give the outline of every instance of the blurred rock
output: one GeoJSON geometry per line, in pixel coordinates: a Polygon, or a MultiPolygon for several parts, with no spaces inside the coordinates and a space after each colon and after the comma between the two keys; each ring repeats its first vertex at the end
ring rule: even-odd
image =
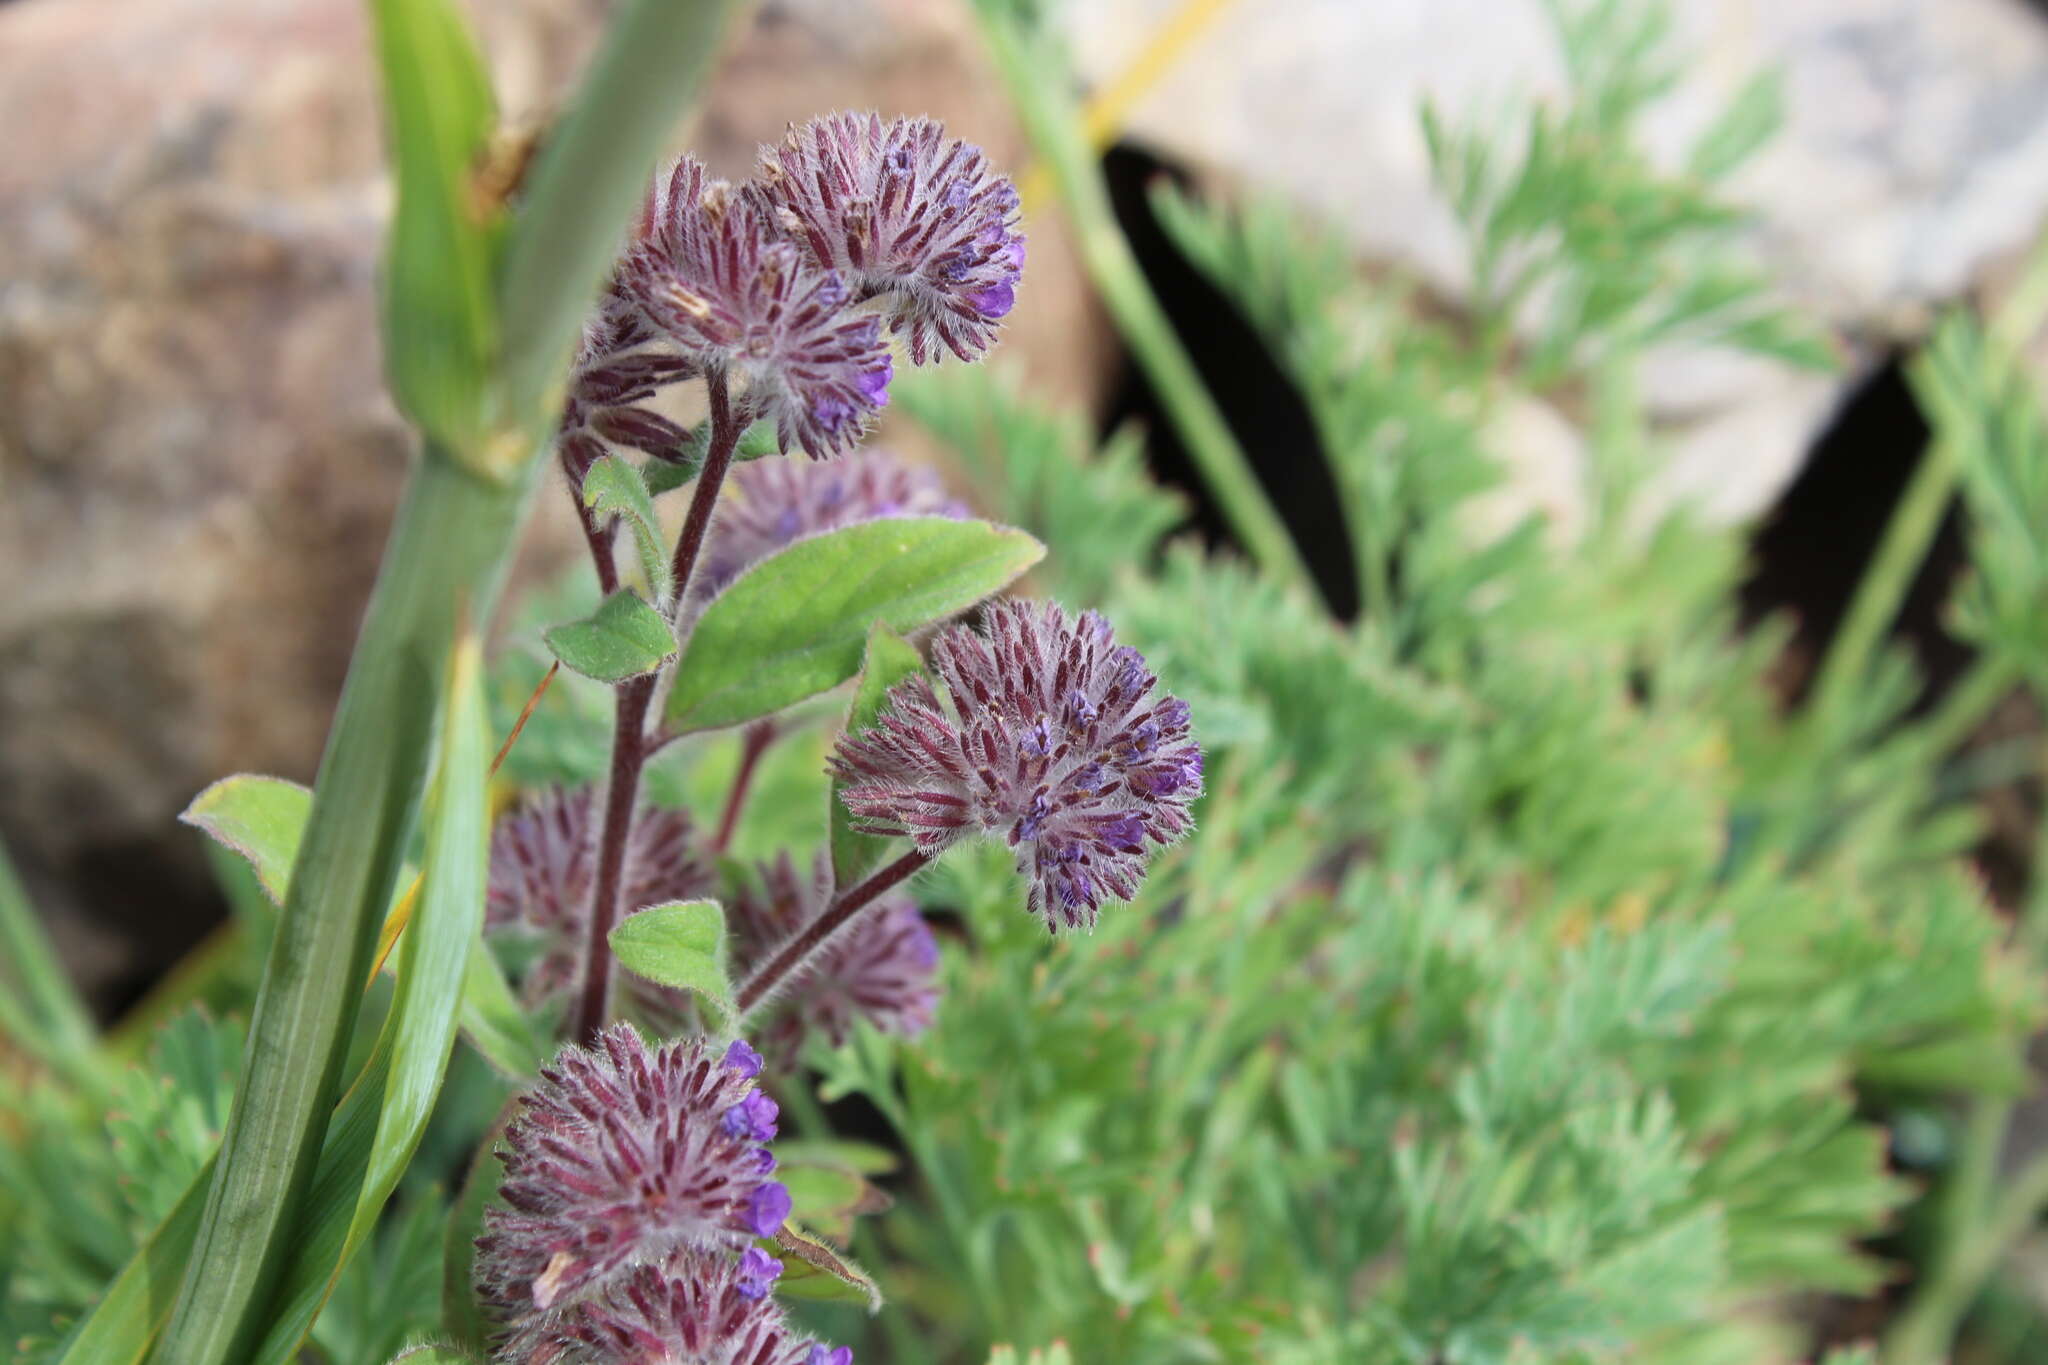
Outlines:
{"type": "MultiPolygon", "coordinates": [[[[315,765],[412,444],[382,389],[374,306],[375,264],[388,202],[379,143],[379,113],[360,0],[23,0],[0,6],[0,121],[15,132],[0,163],[0,583],[0,825],[72,957],[107,1001],[146,981],[203,929],[214,900],[194,836],[174,825],[175,812],[208,780],[236,769],[308,779],[315,765]]],[[[759,5],[718,78],[697,142],[721,171],[744,173],[756,141],[837,104],[939,114],[1013,165],[1021,150],[994,83],[977,64],[956,5],[935,0],[759,5]]],[[[591,0],[474,0],[509,116],[533,119],[552,107],[596,36],[606,7],[591,0]]],[[[1084,395],[1100,370],[1086,300],[1052,233],[1033,225],[1034,270],[1015,315],[1012,344],[1043,384],[1084,395]]],[[[528,576],[566,563],[577,538],[560,494],[545,489],[521,568],[528,576]]]]}
{"type": "MultiPolygon", "coordinates": [[[[1759,212],[1755,249],[1797,303],[1836,327],[1858,348],[1858,361],[1833,382],[1788,378],[1774,366],[1687,354],[1667,357],[1646,375],[1647,397],[1677,446],[1665,491],[1732,519],[1758,513],[1791,476],[1811,438],[1878,348],[1920,334],[1932,305],[1963,293],[1992,259],[2031,239],[2048,219],[2048,27],[2016,0],[1728,0],[1670,6],[1686,76],[1647,130],[1657,148],[1685,147],[1754,73],[1775,66],[1785,77],[1786,129],[1735,181],[1732,192],[1759,212]]],[[[1521,95],[1556,95],[1564,76],[1541,0],[1275,0],[1232,6],[1130,114],[1129,133],[1188,163],[1290,198],[1351,236],[1363,255],[1410,270],[1453,298],[1469,284],[1454,222],[1433,192],[1416,110],[1425,95],[1451,113],[1489,114],[1521,95]]],[[[1058,7],[1083,75],[1094,85],[1114,79],[1186,0],[1125,0],[1058,7]]]]}

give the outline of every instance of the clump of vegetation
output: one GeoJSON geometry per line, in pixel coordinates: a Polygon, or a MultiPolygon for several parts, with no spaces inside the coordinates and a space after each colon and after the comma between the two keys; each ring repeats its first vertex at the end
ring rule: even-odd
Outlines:
{"type": "Polygon", "coordinates": [[[1950,760],[1988,708],[2017,686],[2041,693],[2048,439],[2016,352],[2047,289],[2032,281],[1995,325],[1950,318],[1915,373],[1937,439],[1808,695],[1789,705],[1770,682],[1783,631],[1736,629],[1741,534],[1645,503],[1656,447],[1634,381],[1647,349],[1677,339],[1825,365],[1830,353],[1745,264],[1719,182],[1770,134],[1773,87],[1754,83],[1675,174],[1641,153],[1635,128],[1674,70],[1658,10],[1620,0],[1557,7],[1574,97],[1503,132],[1430,111],[1427,138],[1481,284],[1472,325],[1436,323],[1284,210],[1157,200],[1172,236],[1256,324],[1306,400],[1349,527],[1359,618],[1332,617],[1179,347],[1122,244],[1029,5],[979,0],[975,10],[1114,314],[1247,554],[1179,539],[1183,501],[1148,478],[1134,433],[1102,442],[979,364],[1020,291],[1024,251],[1010,182],[929,121],[833,115],[795,131],[739,186],[683,160],[645,186],[646,165],[712,52],[719,7],[632,3],[524,186],[478,210],[489,97],[452,6],[377,4],[401,197],[388,270],[391,377],[426,442],[316,788],[236,777],[200,793],[187,818],[219,842],[235,932],[123,1027],[92,1029],[11,882],[0,887],[9,951],[0,1020],[23,1081],[0,1100],[1,1328],[34,1360],[103,1361],[1140,1362],[1757,1362],[1819,1353],[1802,1301],[1909,1281],[1882,1349],[1900,1363],[1939,1359],[2048,1195],[2048,1166],[1998,1167],[2039,1006],[2040,891],[2010,933],[1968,863],[1978,823],[1950,760]],[[1527,397],[1568,398],[1589,414],[1582,529],[1487,528],[1472,509],[1499,481],[1496,414],[1527,397]],[[1939,699],[1882,639],[1948,497],[1970,509],[1973,571],[1955,605],[1977,662],[1939,699]],[[522,604],[505,656],[486,663],[477,637],[527,496],[551,451],[585,527],[594,571],[522,604]],[[885,398],[956,456],[962,485],[858,444],[885,398]],[[687,426],[664,391],[699,385],[710,416],[687,426]],[[997,596],[1023,576],[1066,607],[997,596]]]}

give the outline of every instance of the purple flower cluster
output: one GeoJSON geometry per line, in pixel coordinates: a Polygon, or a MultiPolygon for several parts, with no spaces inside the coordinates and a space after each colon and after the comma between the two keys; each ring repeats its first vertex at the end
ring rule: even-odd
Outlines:
{"type": "Polygon", "coordinates": [[[685,157],[656,178],[575,366],[562,426],[561,456],[574,479],[611,443],[674,460],[685,457],[688,434],[644,403],[667,383],[712,374],[728,384],[742,420],[772,419],[781,447],[825,458],[851,449],[886,398],[894,367],[883,324],[904,338],[912,363],[935,361],[942,347],[970,361],[988,350],[1013,302],[1024,259],[1024,238],[1015,231],[1018,197],[1009,181],[992,173],[980,149],[948,137],[935,121],[841,114],[792,129],[781,145],[762,149],[758,178],[739,186],[709,177],[699,163],[685,157]]]}
{"type": "MultiPolygon", "coordinates": [[[[910,1037],[929,1027],[940,992],[937,987],[938,947],[929,927],[908,896],[886,895],[815,952],[785,991],[787,1002],[763,1027],[763,1044],[780,1060],[793,1061],[803,1039],[820,1033],[836,1046],[846,1042],[856,1020],[865,1019],[883,1032],[910,1037]]],[[[744,972],[770,959],[775,949],[822,912],[835,889],[829,860],[821,854],[808,878],[800,875],[788,854],[758,868],[754,879],[742,886],[728,910],[736,957],[744,972]]]]}
{"type": "Polygon", "coordinates": [[[584,331],[565,397],[558,437],[558,453],[579,493],[584,473],[615,443],[671,462],[684,459],[690,438],[684,429],[646,404],[662,387],[692,377],[697,370],[690,357],[648,348],[657,340],[656,330],[640,310],[613,288],[607,291],[584,331]]]}
{"type": "Polygon", "coordinates": [[[884,298],[891,329],[905,338],[914,364],[936,359],[940,344],[963,360],[976,360],[994,343],[998,321],[1011,310],[1025,255],[1025,239],[1015,231],[1019,198],[1010,181],[992,173],[980,148],[947,138],[943,126],[925,118],[884,121],[876,114],[842,113],[810,121],[761,154],[758,186],[789,234],[804,245],[814,264],[839,272],[858,299],[884,298]]]}
{"type": "Polygon", "coordinates": [[[842,739],[831,761],[847,807],[867,833],[908,836],[918,850],[933,857],[970,834],[1000,839],[1016,851],[1019,872],[1029,879],[1028,907],[1052,929],[1092,927],[1105,899],[1134,897],[1152,850],[1179,840],[1193,827],[1188,807],[1202,790],[1202,754],[1190,735],[1189,708],[1171,695],[1154,697],[1155,679],[1136,650],[1116,645],[1107,622],[1093,611],[1071,621],[1057,605],[1006,601],[987,609],[986,637],[963,625],[945,631],[933,643],[930,662],[947,689],[944,701],[924,678],[915,676],[891,690],[885,710],[872,730],[842,739]]]}
{"type": "MultiPolygon", "coordinates": [[[[752,1085],[762,1059],[743,1043],[733,1043],[721,1058],[701,1039],[673,1042],[652,1052],[629,1024],[606,1029],[591,1051],[568,1045],[546,1069],[504,1134],[502,1207],[487,1210],[475,1266],[478,1293],[510,1340],[552,1330],[552,1320],[616,1286],[631,1268],[683,1254],[719,1261],[780,1229],[792,1207],[787,1189],[769,1177],[776,1163],[764,1142],[775,1135],[775,1105],[752,1085]]],[[[741,1299],[772,1282],[772,1257],[736,1260],[730,1281],[741,1299]]]]}
{"type": "MultiPolygon", "coordinates": [[[[523,980],[523,993],[536,1004],[564,993],[580,978],[596,872],[596,840],[601,817],[598,788],[588,786],[574,789],[551,789],[534,795],[499,819],[493,830],[485,926],[492,933],[527,933],[539,939],[542,952],[523,980]]],[[[689,815],[679,810],[643,806],[633,822],[625,860],[621,901],[627,914],[649,906],[706,896],[715,889],[710,869],[695,856],[689,815]]],[[[685,1006],[685,996],[635,977],[631,986],[637,1003],[659,1019],[672,1019],[685,1006]]]]}
{"type": "Polygon", "coordinates": [[[880,451],[862,450],[844,460],[824,463],[763,459],[737,467],[730,475],[710,528],[695,579],[708,595],[722,589],[752,565],[796,541],[837,528],[882,518],[929,516],[963,518],[970,514],[966,505],[951,496],[933,471],[880,451]]]}
{"type": "Polygon", "coordinates": [[[768,1295],[760,1278],[764,1262],[770,1282],[780,1270],[780,1263],[755,1250],[739,1259],[681,1251],[658,1262],[637,1266],[597,1294],[556,1315],[531,1324],[516,1336],[501,1358],[527,1365],[852,1365],[850,1349],[828,1347],[796,1331],[768,1295]]]}
{"type": "Polygon", "coordinates": [[[819,457],[842,453],[861,435],[867,415],[885,403],[893,365],[875,317],[849,311],[847,287],[835,273],[809,265],[797,245],[782,239],[764,205],[722,181],[707,180],[701,165],[685,157],[657,182],[620,271],[621,286],[658,330],[703,372],[722,375],[742,387],[751,416],[772,418],[783,450],[795,446],[819,457]]]}

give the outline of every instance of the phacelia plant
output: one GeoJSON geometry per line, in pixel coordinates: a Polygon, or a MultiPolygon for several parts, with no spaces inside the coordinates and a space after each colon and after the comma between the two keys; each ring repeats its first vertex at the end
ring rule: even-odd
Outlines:
{"type": "Polygon", "coordinates": [[[898,337],[913,364],[982,357],[1014,302],[1023,258],[1015,189],[933,122],[844,115],[811,123],[762,156],[760,178],[735,187],[685,157],[655,179],[580,347],[558,426],[558,450],[606,600],[592,617],[548,634],[561,663],[615,688],[611,762],[603,785],[546,791],[507,811],[492,838],[489,927],[533,939],[527,1000],[569,999],[565,1045],[518,1105],[499,1146],[506,1174],[476,1244],[474,1280],[496,1353],[507,1363],[621,1360],[847,1365],[851,1354],[790,1329],[774,1297],[788,1255],[859,1284],[848,1263],[802,1234],[770,1148],[780,1117],[764,1061],[793,1068],[807,1040],[841,1048],[862,1028],[908,1037],[930,1026],[938,999],[938,940],[900,884],[970,831],[1017,847],[1026,903],[1056,929],[1092,926],[1107,900],[1135,895],[1149,853],[1185,835],[1202,768],[1187,714],[1097,615],[995,602],[987,636],[948,627],[931,647],[953,707],[942,711],[910,646],[889,633],[938,624],[998,590],[1039,552],[1020,534],[976,520],[931,472],[854,447],[888,396],[898,337]],[[815,855],[785,850],[750,872],[720,859],[743,816],[756,764],[794,720],[787,706],[859,673],[881,713],[865,738],[843,738],[833,764],[856,822],[815,855]],[[702,841],[685,813],[644,804],[640,777],[652,757],[689,733],[740,728],[741,758],[716,831],[702,841]],[[653,1028],[700,1032],[651,1047],[614,1015],[614,960],[633,971],[638,1018],[653,1028]],[[689,431],[663,413],[668,389],[701,381],[710,417],[689,431]],[[686,481],[693,487],[678,538],[665,545],[651,500],[686,481]],[[742,436],[758,422],[780,455],[741,454],[742,436]],[[890,839],[911,840],[894,860],[853,855],[890,839]],[[851,624],[867,651],[834,645],[851,624]]]}

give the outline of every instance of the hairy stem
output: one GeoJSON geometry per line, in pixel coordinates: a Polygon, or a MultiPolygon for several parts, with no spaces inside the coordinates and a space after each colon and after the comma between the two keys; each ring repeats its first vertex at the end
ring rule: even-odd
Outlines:
{"type": "Polygon", "coordinates": [[[681,611],[719,491],[730,466],[740,437],[746,425],[743,415],[735,412],[729,399],[725,374],[715,370],[706,377],[711,427],[706,457],[671,562],[671,612],[681,611]]]}
{"type": "Polygon", "coordinates": [[[782,947],[739,988],[735,1004],[742,1017],[773,993],[778,986],[798,972],[830,939],[884,893],[904,881],[932,861],[927,855],[912,849],[839,896],[782,947]]]}
{"type": "Polygon", "coordinates": [[[750,725],[745,732],[738,768],[710,848],[712,855],[722,855],[729,846],[752,783],[760,759],[778,734],[772,721],[764,720],[750,725]]]}
{"type": "Polygon", "coordinates": [[[645,759],[646,721],[654,691],[655,674],[629,680],[617,690],[613,742],[591,912],[588,920],[584,975],[571,1036],[585,1046],[592,1045],[608,1018],[611,970],[610,932],[617,922],[624,870],[645,759]]]}
{"type": "MultiPolygon", "coordinates": [[[[617,690],[612,750],[584,958],[584,971],[570,1036],[587,1047],[595,1041],[609,1014],[612,956],[608,936],[618,921],[625,868],[644,766],[655,746],[649,742],[648,721],[660,674],[656,673],[629,680],[617,690]]],[[[744,426],[730,403],[723,374],[708,377],[712,419],[709,447],[671,563],[672,601],[678,609],[687,591],[715,503],[744,426]]],[[[601,581],[610,555],[608,544],[598,562],[601,581]]]]}

